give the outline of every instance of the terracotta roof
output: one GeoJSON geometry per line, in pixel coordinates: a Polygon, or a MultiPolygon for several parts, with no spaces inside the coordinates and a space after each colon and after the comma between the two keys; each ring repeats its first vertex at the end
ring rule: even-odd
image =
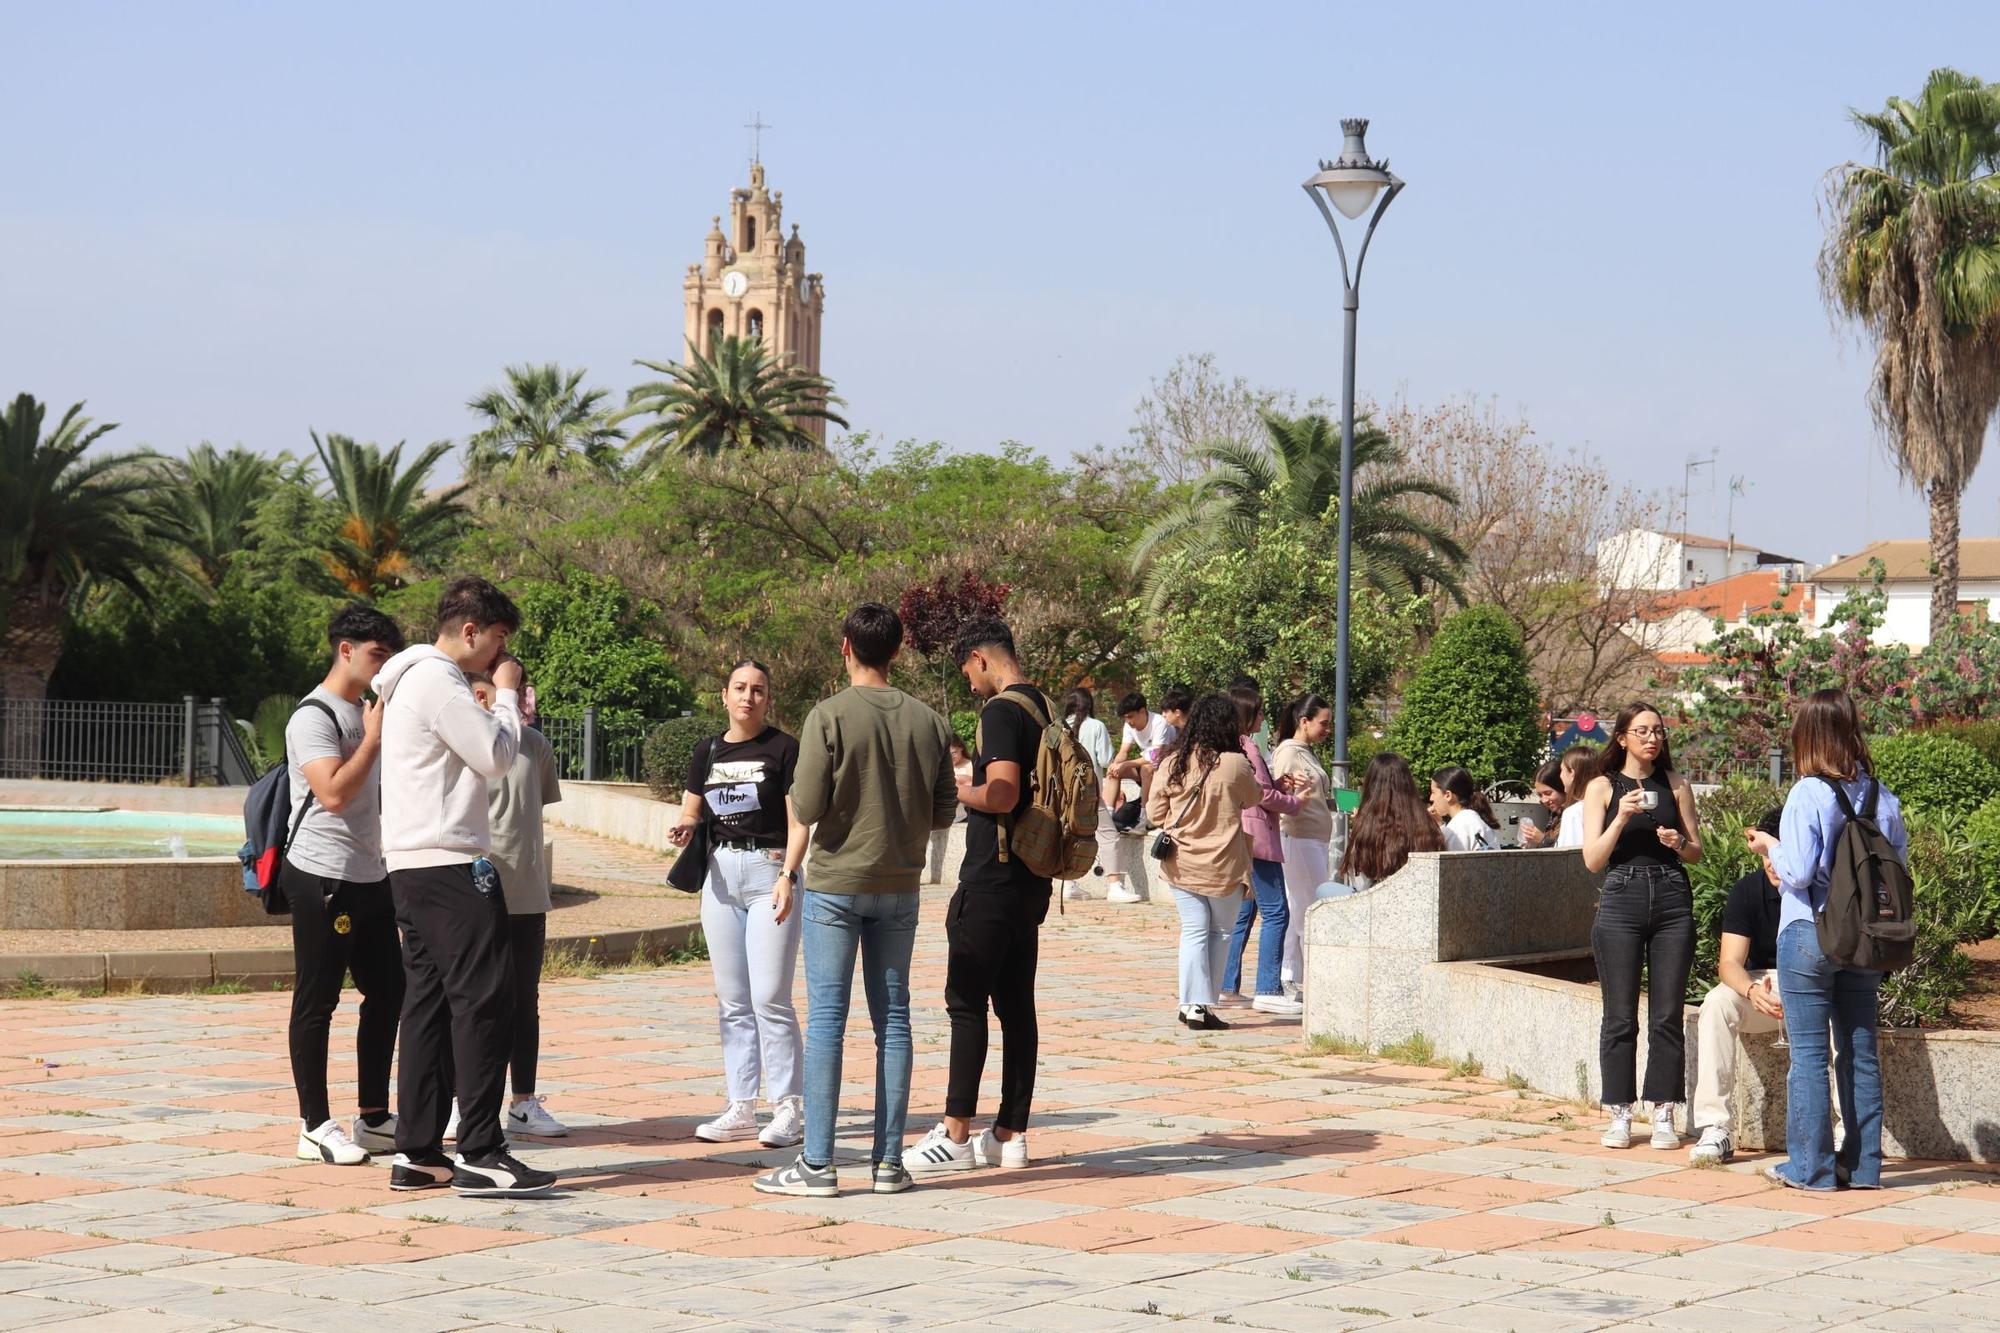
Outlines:
{"type": "MultiPolygon", "coordinates": [[[[1664,619],[1682,610],[1694,610],[1709,618],[1719,618],[1729,623],[1741,623],[1754,613],[1772,609],[1786,581],[1779,570],[1762,569],[1750,571],[1704,585],[1667,594],[1651,602],[1641,615],[1648,620],[1664,619]]],[[[1777,609],[1785,611],[1812,610],[1814,601],[1810,586],[1794,582],[1777,609]]]]}
{"type": "Polygon", "coordinates": [[[1710,655],[1695,651],[1664,651],[1654,654],[1661,665],[1681,667],[1705,665],[1712,661],[1710,655]]]}
{"type": "MultiPolygon", "coordinates": [[[[1835,561],[1816,571],[1812,577],[1817,582],[1858,582],[1867,579],[1867,565],[1871,559],[1880,559],[1885,566],[1887,582],[1929,582],[1931,578],[1929,542],[1921,539],[1877,541],[1855,554],[1835,561]]],[[[2000,579],[2000,538],[1960,538],[1960,579],[1971,580],[2000,579]]]]}

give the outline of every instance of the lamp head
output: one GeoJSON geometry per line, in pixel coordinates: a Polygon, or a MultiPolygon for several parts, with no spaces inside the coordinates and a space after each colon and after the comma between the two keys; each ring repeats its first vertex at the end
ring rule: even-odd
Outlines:
{"type": "Polygon", "coordinates": [[[1369,158],[1364,141],[1369,121],[1364,118],[1346,118],[1341,121],[1345,139],[1341,156],[1332,162],[1321,160],[1321,170],[1306,183],[1309,188],[1322,190],[1333,207],[1350,220],[1358,218],[1367,210],[1379,192],[1394,182],[1386,160],[1378,162],[1369,158]]]}

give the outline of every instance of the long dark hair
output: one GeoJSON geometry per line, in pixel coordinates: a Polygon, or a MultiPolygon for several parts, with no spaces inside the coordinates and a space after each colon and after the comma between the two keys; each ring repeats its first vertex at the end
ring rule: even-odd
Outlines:
{"type": "Polygon", "coordinates": [[[1824,689],[1811,694],[1798,709],[1789,739],[1796,772],[1802,776],[1825,776],[1851,781],[1874,768],[1860,716],[1851,696],[1841,689],[1824,689]]]}
{"type": "Polygon", "coordinates": [[[1372,757],[1363,775],[1361,804],[1354,817],[1339,875],[1359,874],[1377,882],[1401,869],[1412,853],[1447,849],[1441,829],[1431,816],[1406,761],[1400,755],[1384,751],[1372,757]]]}
{"type": "Polygon", "coordinates": [[[1073,736],[1079,733],[1081,722],[1094,715],[1094,696],[1087,688],[1078,687],[1071,690],[1066,696],[1064,702],[1064,724],[1073,736]]]}
{"type": "MultiPolygon", "coordinates": [[[[1664,714],[1648,702],[1635,701],[1622,708],[1614,720],[1611,738],[1598,756],[1592,777],[1607,777],[1622,773],[1627,756],[1625,737],[1634,721],[1643,714],[1650,712],[1660,717],[1664,729],[1664,714]]],[[[1653,766],[1654,775],[1664,780],[1673,770],[1671,749],[1663,733],[1660,753],[1653,766]]]]}
{"type": "Polygon", "coordinates": [[[1478,787],[1469,771],[1461,766],[1447,766],[1436,771],[1430,780],[1443,791],[1454,797],[1465,808],[1472,810],[1482,818],[1489,827],[1496,829],[1500,826],[1487,798],[1478,787]]]}
{"type": "Polygon", "coordinates": [[[1327,700],[1308,690],[1290,701],[1281,712],[1275,735],[1278,741],[1293,740],[1300,726],[1305,720],[1330,707],[1327,700]]]}
{"type": "Polygon", "coordinates": [[[1238,703],[1227,695],[1208,694],[1195,701],[1189,712],[1186,726],[1174,743],[1168,757],[1161,762],[1169,785],[1184,785],[1191,759],[1199,761],[1204,776],[1223,754],[1241,752],[1241,736],[1238,703]]]}
{"type": "Polygon", "coordinates": [[[1264,712],[1264,700],[1261,691],[1252,684],[1237,684],[1228,691],[1228,698],[1234,703],[1239,715],[1239,729],[1242,736],[1255,733],[1257,720],[1264,712]]]}
{"type": "Polygon", "coordinates": [[[1565,805],[1571,803],[1561,759],[1552,759],[1541,766],[1537,772],[1534,781],[1536,785],[1545,786],[1559,793],[1562,797],[1565,805]]]}

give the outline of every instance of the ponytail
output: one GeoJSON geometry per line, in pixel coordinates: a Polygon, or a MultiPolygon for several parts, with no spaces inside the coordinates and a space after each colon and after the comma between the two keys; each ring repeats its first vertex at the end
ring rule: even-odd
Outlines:
{"type": "Polygon", "coordinates": [[[1492,809],[1487,796],[1483,791],[1475,791],[1473,799],[1468,807],[1480,816],[1489,827],[1497,830],[1500,826],[1500,822],[1492,809]]]}

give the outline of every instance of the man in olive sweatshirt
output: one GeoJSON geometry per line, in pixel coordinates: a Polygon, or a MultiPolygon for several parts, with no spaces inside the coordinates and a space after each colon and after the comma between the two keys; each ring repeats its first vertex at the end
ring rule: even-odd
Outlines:
{"type": "Polygon", "coordinates": [[[889,684],[888,668],[902,645],[903,626],[893,609],[867,602],[851,611],[843,625],[842,653],[851,687],[814,707],[801,729],[791,797],[796,818],[813,827],[802,930],[809,1008],[805,1045],[805,1141],[799,1159],[754,1181],[761,1192],[816,1197],[838,1194],[833,1152],[844,1040],[857,950],[877,1048],[873,1191],[899,1193],[912,1185],[901,1159],[912,1068],[908,975],[930,832],[951,826],[957,811],[956,783],[948,757],[949,728],[935,711],[889,684]]]}

